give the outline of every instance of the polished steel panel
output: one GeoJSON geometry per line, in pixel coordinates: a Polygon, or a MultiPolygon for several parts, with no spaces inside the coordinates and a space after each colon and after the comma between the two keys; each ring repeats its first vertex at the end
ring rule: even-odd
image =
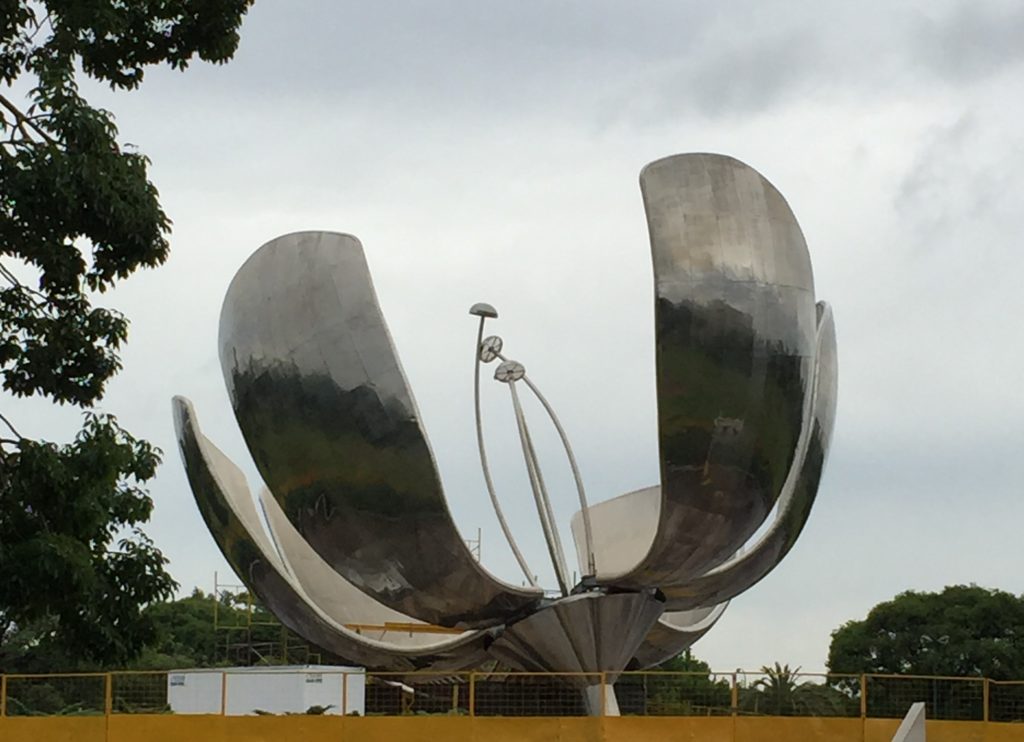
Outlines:
{"type": "MultiPolygon", "coordinates": [[[[664,610],[664,604],[651,590],[646,592],[607,594],[592,592],[579,594],[555,601],[524,618],[508,625],[489,648],[490,654],[502,662],[520,670],[541,672],[606,673],[607,682],[613,682],[643,642],[664,610]]],[[[581,686],[595,683],[596,676],[567,679],[581,686]]]]}
{"type": "Polygon", "coordinates": [[[725,564],[688,583],[664,588],[668,603],[675,608],[690,608],[728,600],[750,588],[776,567],[794,545],[810,514],[818,489],[834,425],[838,385],[838,375],[835,328],[829,306],[823,302],[818,304],[819,326],[812,414],[805,428],[808,434],[798,449],[797,458],[778,504],[778,514],[770,527],[756,543],[725,564]]]}
{"type": "Polygon", "coordinates": [[[727,602],[714,606],[684,611],[665,612],[647,635],[628,666],[632,669],[642,669],[655,666],[677,656],[705,635],[717,622],[728,606],[727,602]]]}
{"type": "Polygon", "coordinates": [[[642,562],[620,574],[598,573],[599,582],[628,587],[651,585],[663,588],[689,581],[726,560],[755,532],[775,505],[793,461],[813,371],[815,312],[812,272],[804,238],[790,208],[776,189],[755,170],[732,158],[719,155],[677,155],[647,165],[640,179],[649,228],[655,280],[656,359],[661,487],[659,528],[642,562]]]}
{"type": "MultiPolygon", "coordinates": [[[[242,581],[283,624],[312,643],[345,660],[376,668],[403,671],[418,669],[452,670],[478,665],[484,658],[485,631],[468,632],[428,646],[400,647],[359,635],[329,616],[309,597],[282,560],[261,525],[244,474],[201,433],[191,403],[179,396],[174,400],[174,415],[179,444],[187,475],[199,509],[211,533],[228,562],[242,581]]],[[[371,621],[380,615],[370,612],[365,615],[371,621]]]]}
{"type": "MultiPolygon", "coordinates": [[[[638,490],[589,506],[587,510],[591,524],[591,537],[597,575],[625,572],[640,562],[647,553],[657,531],[660,512],[661,494],[660,487],[654,486],[638,490]]],[[[581,570],[587,564],[586,529],[582,509],[573,515],[570,522],[571,530],[581,570]]]]}
{"type": "MultiPolygon", "coordinates": [[[[393,610],[374,600],[346,581],[336,572],[314,551],[289,522],[268,490],[261,490],[259,501],[272,537],[287,569],[309,600],[338,624],[360,626],[357,632],[362,637],[375,639],[392,649],[413,648],[427,652],[449,649],[457,643],[451,635],[440,638],[437,633],[404,630],[400,627],[420,625],[427,626],[422,622],[393,610]]],[[[468,641],[474,632],[463,632],[462,638],[468,641]]]]}
{"type": "Polygon", "coordinates": [[[289,520],[323,559],[349,582],[386,606],[436,625],[469,628],[499,624],[506,616],[528,610],[540,601],[541,590],[504,584],[487,573],[469,552],[451,518],[420,418],[377,301],[361,245],[352,235],[304,231],[277,238],[260,247],[239,270],[229,288],[221,314],[220,337],[221,362],[235,413],[259,472],[289,520]]]}

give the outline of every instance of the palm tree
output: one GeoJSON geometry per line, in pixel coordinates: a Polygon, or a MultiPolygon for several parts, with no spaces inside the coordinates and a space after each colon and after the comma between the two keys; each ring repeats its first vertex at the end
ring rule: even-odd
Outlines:
{"type": "Polygon", "coordinates": [[[794,669],[776,662],[773,667],[764,666],[760,669],[764,676],[742,694],[740,705],[743,710],[755,714],[785,716],[844,716],[854,714],[851,699],[834,688],[809,681],[799,682],[800,667],[794,669]]]}

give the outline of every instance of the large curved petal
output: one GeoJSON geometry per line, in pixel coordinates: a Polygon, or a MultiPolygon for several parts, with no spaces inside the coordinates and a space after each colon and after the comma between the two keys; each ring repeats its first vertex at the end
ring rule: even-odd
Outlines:
{"type": "Polygon", "coordinates": [[[835,328],[830,308],[823,302],[818,305],[820,311],[816,375],[814,389],[813,415],[809,427],[809,432],[778,505],[778,513],[771,526],[755,544],[732,560],[689,583],[664,589],[668,604],[677,609],[689,608],[730,599],[753,586],[778,565],[795,543],[809,517],[818,489],[833,429],[837,401],[838,375],[835,328]]]}
{"type": "Polygon", "coordinates": [[[423,622],[394,610],[376,601],[349,583],[330,567],[309,545],[287,519],[272,495],[265,487],[260,494],[259,501],[273,540],[287,569],[309,599],[334,621],[363,635],[400,648],[413,648],[428,653],[435,649],[444,648],[452,643],[450,637],[439,642],[438,634],[423,622]]]}
{"type": "Polygon", "coordinates": [[[657,531],[643,561],[623,573],[598,573],[599,583],[629,587],[681,584],[723,563],[754,533],[773,508],[794,459],[809,394],[813,365],[815,314],[812,273],[805,241],[791,210],[779,192],[755,170],[731,157],[698,154],[673,156],[647,165],[640,177],[650,235],[655,278],[656,352],[659,440],[662,488],[657,531]]]}
{"type": "Polygon", "coordinates": [[[652,667],[677,656],[705,635],[717,622],[728,606],[728,601],[717,605],[683,611],[666,612],[659,619],[635,654],[629,667],[639,669],[652,667]]]}
{"type": "MultiPolygon", "coordinates": [[[[307,640],[344,659],[371,667],[401,671],[420,669],[454,670],[476,665],[486,657],[483,648],[486,632],[468,632],[428,646],[402,647],[365,637],[343,626],[312,601],[292,576],[260,524],[244,475],[228,458],[201,433],[191,402],[177,396],[174,400],[174,417],[181,453],[191,487],[200,511],[211,533],[228,562],[242,581],[282,623],[307,640]]],[[[373,621],[376,616],[371,612],[367,616],[373,621]]]]}
{"type": "MultiPolygon", "coordinates": [[[[678,583],[651,583],[664,593],[669,611],[686,611],[727,601],[753,586],[777,566],[793,546],[808,518],[817,492],[834,422],[838,385],[835,329],[831,309],[823,301],[819,305],[815,376],[802,435],[799,441],[796,458],[779,499],[776,518],[754,545],[734,555],[732,559],[699,577],[678,583]]],[[[599,570],[620,571],[633,564],[651,541],[657,528],[661,490],[657,486],[634,491],[589,507],[596,562],[599,570]]],[[[582,519],[579,511],[572,517],[571,526],[578,553],[584,549],[582,519]]]]}
{"type": "Polygon", "coordinates": [[[540,603],[541,590],[504,584],[486,572],[471,554],[451,519],[419,414],[382,316],[360,242],[350,235],[304,231],[277,238],[258,249],[235,275],[224,301],[220,327],[221,363],[238,422],[262,477],[289,520],[322,558],[349,582],[382,604],[433,624],[469,628],[492,625],[540,603]]]}

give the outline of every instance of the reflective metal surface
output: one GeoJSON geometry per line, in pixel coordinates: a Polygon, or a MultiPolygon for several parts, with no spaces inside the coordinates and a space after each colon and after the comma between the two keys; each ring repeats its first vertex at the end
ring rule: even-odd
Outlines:
{"type": "MultiPolygon", "coordinates": [[[[437,634],[429,632],[412,632],[398,628],[425,624],[412,617],[404,615],[377,602],[347,582],[319,557],[292,526],[267,490],[263,488],[259,501],[274,542],[278,547],[282,561],[309,601],[315,605],[336,623],[348,626],[359,626],[359,637],[377,640],[389,649],[402,649],[413,648],[426,652],[449,649],[459,643],[449,636],[440,641],[437,634]]],[[[463,640],[469,640],[476,632],[462,632],[463,640]]]]}
{"type": "MultiPolygon", "coordinates": [[[[362,636],[342,625],[337,619],[365,615],[364,622],[384,617],[383,606],[360,615],[358,603],[342,607],[337,616],[329,616],[294,578],[292,569],[283,562],[261,525],[244,474],[200,432],[192,404],[182,397],[175,397],[173,406],[176,430],[187,475],[199,509],[211,533],[228,562],[242,581],[283,624],[312,643],[345,660],[369,666],[396,670],[431,669],[453,670],[477,665],[486,658],[483,646],[486,634],[482,632],[467,632],[444,641],[433,641],[427,646],[401,646],[362,636]]],[[[310,574],[300,561],[306,557],[299,555],[291,562],[296,574],[310,574]]],[[[345,595],[353,597],[354,588],[335,585],[345,595]]],[[[284,549],[290,547],[280,531],[275,534],[284,549]]],[[[329,606],[338,611],[337,602],[329,602],[329,606]]],[[[395,613],[399,620],[410,620],[395,613]]]]}
{"type": "MultiPolygon", "coordinates": [[[[242,473],[200,433],[188,401],[175,398],[175,419],[189,480],[209,530],[239,577],[289,628],[346,660],[386,669],[468,667],[490,658],[523,670],[618,674],[624,667],[650,667],[678,654],[710,630],[732,599],[768,574],[791,549],[806,522],[816,496],[834,422],[837,391],[836,338],[830,309],[815,300],[809,255],[799,227],[782,195],[755,170],[727,156],[698,154],[669,157],[646,166],[640,178],[650,235],[655,282],[657,414],[661,483],[589,507],[566,431],[521,364],[502,355],[502,338],[483,336],[484,322],[498,316],[493,305],[476,303],[469,312],[478,318],[474,383],[477,441],[486,486],[501,527],[531,585],[522,589],[495,579],[475,560],[452,522],[422,423],[379,307],[361,245],[349,235],[313,231],[283,236],[262,246],[238,272],[225,298],[220,327],[221,361],[236,417],[267,488],[260,497],[270,535],[262,526],[242,473]],[[545,600],[504,519],[487,463],[480,409],[480,364],[500,360],[494,377],[509,388],[534,499],[562,596],[545,600]],[[533,392],[553,422],[568,456],[581,508],[570,523],[583,579],[572,586],[546,486],[516,389],[520,380],[533,392]],[[463,630],[447,637],[394,630],[422,622],[463,630]],[[773,511],[776,519],[752,545],[747,543],[773,511]]],[[[582,687],[590,708],[609,709],[615,701],[582,687]]]]}
{"type": "Polygon", "coordinates": [[[705,635],[717,622],[729,604],[722,603],[714,606],[686,611],[667,612],[662,615],[637,650],[629,665],[633,669],[641,669],[655,666],[677,656],[705,635]]]}
{"type": "MultiPolygon", "coordinates": [[[[657,532],[660,511],[661,487],[655,486],[634,491],[590,506],[587,511],[591,525],[594,558],[597,575],[623,573],[633,567],[645,557],[657,532]]],[[[584,565],[587,557],[583,511],[577,511],[571,518],[570,524],[579,564],[584,565]]]]}
{"type": "Polygon", "coordinates": [[[289,520],[320,556],[349,582],[378,601],[401,612],[443,626],[474,627],[493,625],[538,603],[541,590],[504,584],[487,573],[470,553],[450,517],[432,455],[414,402],[381,313],[360,243],[353,237],[336,233],[306,232],[283,236],[265,244],[239,270],[229,288],[221,314],[220,337],[221,362],[236,416],[259,472],[289,520]]]}
{"type": "Polygon", "coordinates": [[[642,562],[619,574],[598,570],[599,582],[623,586],[657,585],[663,590],[688,581],[730,558],[765,520],[779,496],[794,459],[808,397],[813,368],[815,308],[810,261],[800,228],[781,194],[755,170],[728,156],[698,154],[673,156],[650,164],[642,171],[640,182],[647,214],[655,279],[656,358],[661,486],[660,513],[655,536],[642,562]]]}
{"type": "MultiPolygon", "coordinates": [[[[583,673],[608,673],[608,682],[613,682],[643,642],[663,611],[664,603],[650,591],[636,593],[605,594],[593,592],[575,595],[557,601],[508,626],[489,647],[490,654],[504,663],[526,671],[553,671],[583,673]]],[[[575,679],[582,684],[592,684],[596,677],[575,679]]]]}
{"type": "Polygon", "coordinates": [[[813,413],[806,428],[808,434],[798,449],[798,457],[778,504],[778,513],[770,527],[754,545],[727,563],[684,585],[670,587],[665,590],[669,603],[676,607],[687,608],[731,599],[750,588],[770,572],[786,555],[795,543],[808,518],[816,496],[828,449],[835,416],[838,383],[835,330],[831,312],[826,304],[820,302],[817,362],[813,402],[813,413]]]}

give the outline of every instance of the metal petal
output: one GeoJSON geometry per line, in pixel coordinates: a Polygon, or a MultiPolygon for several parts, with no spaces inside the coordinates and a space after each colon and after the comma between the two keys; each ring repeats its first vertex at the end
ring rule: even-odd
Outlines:
{"type": "MultiPolygon", "coordinates": [[[[362,636],[342,625],[311,599],[293,577],[260,524],[244,474],[200,432],[192,404],[182,397],[175,397],[173,407],[179,445],[189,481],[199,509],[211,533],[228,562],[242,581],[282,623],[307,640],[344,659],[371,667],[401,671],[420,669],[451,670],[474,666],[487,656],[483,652],[484,632],[468,632],[428,646],[402,647],[362,636]]],[[[358,593],[368,611],[366,621],[374,621],[378,616],[366,602],[367,598],[350,587],[349,591],[358,593]]]]}
{"type": "MultiPolygon", "coordinates": [[[[660,511],[661,489],[658,485],[637,490],[590,506],[586,509],[590,517],[595,565],[598,578],[610,574],[621,574],[638,564],[646,555],[657,532],[660,511]]],[[[582,569],[587,563],[585,529],[582,510],[574,512],[570,524],[579,563],[582,569]]],[[[650,587],[660,587],[654,583],[650,587]]]]}
{"type": "Polygon", "coordinates": [[[450,516],[420,418],[377,301],[361,245],[353,236],[321,232],[302,232],[277,238],[260,247],[239,270],[229,288],[221,314],[220,339],[222,368],[238,422],[260,473],[289,520],[315,551],[350,583],[383,604],[433,624],[469,628],[493,625],[540,602],[541,591],[507,585],[488,574],[469,552],[450,516]]]}
{"type": "Polygon", "coordinates": [[[705,635],[717,622],[728,606],[728,602],[712,606],[683,611],[666,612],[659,619],[635,654],[630,666],[639,669],[652,667],[677,656],[705,635]]]}
{"type": "Polygon", "coordinates": [[[670,157],[647,165],[640,177],[650,235],[655,278],[656,352],[659,436],[662,488],[657,532],[644,559],[632,568],[619,574],[598,572],[599,582],[626,586],[682,584],[724,562],[752,535],[772,510],[793,462],[813,372],[815,309],[810,261],[800,228],[781,194],[755,170],[728,156],[697,154],[670,157]]]}
{"type": "Polygon", "coordinates": [[[813,413],[807,426],[808,432],[778,505],[778,513],[771,526],[755,544],[732,560],[689,583],[664,589],[668,603],[674,608],[689,608],[730,599],[753,586],[778,565],[795,543],[809,516],[816,496],[831,438],[837,402],[838,376],[835,326],[830,308],[823,302],[817,305],[820,313],[813,413]]]}
{"type": "MultiPolygon", "coordinates": [[[[260,494],[259,502],[274,542],[285,566],[308,598],[313,603],[335,622],[355,631],[362,637],[371,638],[393,647],[407,649],[413,648],[426,653],[451,646],[453,641],[451,637],[439,641],[438,634],[427,630],[431,627],[416,619],[400,613],[374,600],[340,576],[315,552],[289,522],[268,490],[264,488],[260,494]]],[[[463,632],[464,639],[475,632],[463,632]]]]}

